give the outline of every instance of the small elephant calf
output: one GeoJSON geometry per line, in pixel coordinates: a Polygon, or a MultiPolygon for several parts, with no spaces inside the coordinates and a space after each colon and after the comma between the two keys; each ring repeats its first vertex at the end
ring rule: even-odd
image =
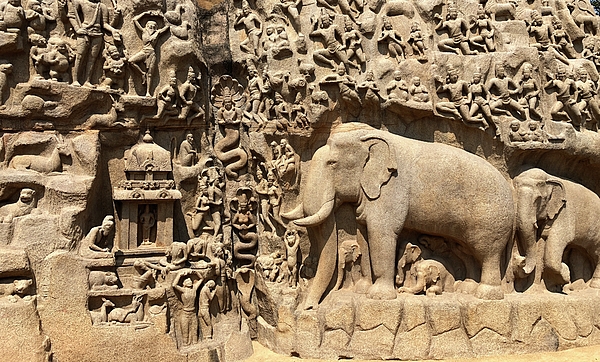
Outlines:
{"type": "Polygon", "coordinates": [[[439,295],[444,291],[449,292],[454,292],[454,287],[455,279],[447,270],[442,263],[435,260],[426,260],[421,258],[421,248],[408,242],[405,249],[398,262],[397,268],[396,283],[398,286],[403,285],[399,288],[399,292],[414,294],[425,292],[426,296],[439,295]]]}

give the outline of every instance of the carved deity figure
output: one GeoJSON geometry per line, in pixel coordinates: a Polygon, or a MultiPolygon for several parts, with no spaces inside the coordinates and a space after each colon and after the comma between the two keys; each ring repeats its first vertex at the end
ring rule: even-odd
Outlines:
{"type": "Polygon", "coordinates": [[[298,254],[300,241],[300,237],[297,230],[293,229],[288,229],[284,236],[284,240],[286,248],[286,265],[285,265],[288,269],[287,273],[288,279],[288,286],[295,288],[298,282],[298,254]]]}
{"type": "Polygon", "coordinates": [[[519,82],[520,103],[524,107],[529,119],[532,115],[540,119],[543,118],[537,109],[539,104],[539,95],[541,90],[536,79],[533,78],[533,66],[529,63],[524,63],[523,68],[522,77],[519,82]]]}
{"type": "Polygon", "coordinates": [[[450,68],[445,83],[438,75],[434,78],[436,85],[436,91],[438,94],[447,93],[449,102],[438,102],[436,105],[436,109],[442,113],[450,113],[464,122],[468,126],[480,127],[480,128],[484,129],[488,127],[487,122],[483,119],[479,118],[475,118],[470,115],[468,102],[467,102],[469,94],[469,86],[467,82],[463,80],[459,80],[458,70],[454,68],[450,68]]]}
{"type": "Polygon", "coordinates": [[[357,68],[366,62],[366,56],[363,51],[362,46],[362,36],[359,31],[355,28],[354,23],[348,16],[344,16],[344,31],[342,43],[343,43],[346,50],[346,53],[348,60],[355,59],[357,62],[353,65],[357,68]]]}
{"type": "Polygon", "coordinates": [[[544,52],[548,51],[552,53],[556,59],[568,65],[569,63],[567,58],[556,50],[552,45],[552,30],[550,26],[544,22],[540,14],[535,10],[531,12],[531,23],[527,23],[527,30],[530,35],[534,37],[535,41],[531,46],[536,48],[540,52],[544,52]]]}
{"type": "Polygon", "coordinates": [[[194,69],[190,66],[188,70],[186,81],[179,87],[179,95],[182,105],[179,117],[181,119],[186,119],[188,126],[190,125],[193,120],[204,117],[204,111],[201,107],[196,99],[199,87],[198,83],[200,76],[196,76],[194,69]]]}
{"type": "Polygon", "coordinates": [[[409,36],[408,42],[411,46],[413,51],[413,55],[417,55],[418,60],[423,61],[428,61],[424,51],[428,49],[425,44],[425,37],[423,33],[419,22],[414,22],[411,26],[411,30],[409,36]]]}
{"type": "Polygon", "coordinates": [[[486,52],[491,52],[495,51],[495,47],[494,36],[495,32],[491,21],[487,15],[482,5],[480,3],[477,13],[477,18],[472,20],[470,27],[472,35],[469,40],[470,44],[486,52]]]}
{"type": "Polygon", "coordinates": [[[596,84],[590,79],[587,72],[583,66],[578,69],[579,80],[576,81],[576,84],[580,101],[578,107],[580,110],[588,113],[590,118],[590,125],[598,128],[600,120],[600,108],[598,104],[597,97],[598,92],[596,84]]]}
{"type": "Polygon", "coordinates": [[[255,251],[258,241],[258,236],[256,232],[256,228],[257,222],[255,214],[257,203],[252,194],[252,190],[243,186],[237,191],[236,196],[231,201],[231,208],[234,214],[231,220],[231,224],[239,237],[239,241],[234,244],[234,255],[238,262],[246,268],[253,269],[256,260],[255,251]]]}
{"type": "Polygon", "coordinates": [[[377,41],[379,43],[383,43],[387,45],[388,57],[393,57],[399,63],[406,58],[406,43],[402,40],[401,36],[398,32],[394,30],[392,23],[388,17],[383,17],[383,22],[382,31],[377,41]]]}
{"type": "Polygon", "coordinates": [[[446,20],[442,20],[442,16],[436,13],[434,17],[438,22],[435,28],[436,31],[446,31],[448,35],[448,39],[443,39],[438,42],[438,47],[441,52],[449,52],[466,55],[476,54],[476,52],[470,50],[468,39],[466,35],[469,28],[467,22],[462,18],[458,18],[458,10],[455,4],[450,3],[448,6],[446,20]]]}
{"type": "Polygon", "coordinates": [[[54,36],[49,39],[49,49],[42,56],[42,62],[48,67],[50,79],[56,81],[68,82],[70,80],[70,76],[69,72],[71,64],[76,57],[66,42],[59,37],[54,37],[54,36]]]}
{"type": "Polygon", "coordinates": [[[164,16],[157,12],[152,11],[139,14],[133,18],[134,25],[140,32],[143,45],[142,50],[130,57],[129,61],[132,67],[142,75],[142,84],[146,84],[146,95],[147,97],[151,96],[151,89],[153,78],[156,72],[156,62],[157,58],[156,51],[159,37],[169,29],[168,25],[163,26],[162,28],[158,29],[158,24],[156,20],[149,19],[143,28],[140,22],[141,18],[145,16],[162,17],[164,22],[164,16]],[[139,64],[144,63],[144,70],[139,64]]]}
{"type": "Polygon", "coordinates": [[[393,74],[393,79],[388,83],[386,87],[386,91],[388,96],[388,100],[395,99],[401,101],[407,101],[409,98],[408,91],[408,87],[405,82],[402,78],[402,73],[396,69],[393,74]]]}
{"type": "Polygon", "coordinates": [[[379,108],[382,98],[380,95],[380,91],[374,78],[374,74],[372,70],[369,70],[366,74],[366,80],[357,85],[358,90],[364,91],[363,102],[364,107],[369,107],[379,108]]]}
{"type": "Polygon", "coordinates": [[[154,213],[150,209],[150,205],[146,204],[144,212],[140,216],[140,222],[142,226],[142,240],[141,245],[144,246],[152,245],[153,244],[150,240],[151,236],[151,232],[156,224],[156,217],[154,213]]]}
{"type": "Polygon", "coordinates": [[[321,38],[325,49],[320,49],[314,50],[313,55],[315,61],[326,64],[331,68],[336,69],[337,65],[336,60],[341,62],[345,68],[348,64],[348,58],[343,48],[341,41],[343,38],[343,34],[333,22],[332,16],[326,12],[322,10],[318,21],[315,22],[313,31],[310,34],[311,37],[316,37],[321,38]]]}
{"type": "Polygon", "coordinates": [[[234,170],[238,170],[245,166],[248,157],[245,151],[239,147],[240,137],[240,128],[243,116],[243,112],[241,108],[234,105],[230,89],[225,88],[222,97],[222,105],[217,112],[216,117],[216,123],[223,129],[225,136],[215,144],[214,149],[217,158],[225,163],[237,159],[236,161],[228,164],[225,168],[226,173],[230,178],[237,179],[238,173],[234,170]]]}
{"type": "Polygon", "coordinates": [[[104,75],[101,84],[105,89],[115,89],[120,93],[124,93],[125,67],[128,61],[126,57],[121,55],[118,48],[113,45],[109,45],[104,53],[105,60],[103,66],[104,75]]]}
{"type": "Polygon", "coordinates": [[[525,138],[526,141],[537,142],[544,142],[544,133],[542,129],[541,130],[540,122],[531,120],[528,125],[528,130],[526,135],[525,138]]]}
{"type": "MultiPolygon", "coordinates": [[[[178,113],[177,106],[179,96],[178,95],[177,80],[175,71],[171,70],[169,78],[169,83],[160,88],[156,94],[157,106],[157,113],[153,118],[159,119],[166,115],[174,115],[178,113]]],[[[166,120],[162,123],[166,123],[166,120]]]]}
{"type": "Polygon", "coordinates": [[[0,4],[0,31],[11,33],[19,33],[25,20],[25,12],[23,8],[20,0],[8,0],[0,4]]]}
{"type": "Polygon", "coordinates": [[[429,91],[424,84],[422,84],[420,77],[413,77],[412,84],[408,89],[410,96],[411,100],[422,103],[426,103],[430,101],[429,91]]]}
{"type": "Polygon", "coordinates": [[[577,54],[574,48],[570,37],[568,33],[563,28],[561,20],[553,16],[552,23],[553,29],[551,37],[554,45],[554,48],[571,59],[576,58],[577,54]]]}
{"type": "Polygon", "coordinates": [[[196,164],[197,156],[197,152],[193,145],[194,141],[194,136],[190,133],[188,133],[185,140],[183,140],[179,147],[178,160],[181,166],[188,167],[194,166],[196,164]]]}
{"type": "Polygon", "coordinates": [[[298,34],[301,39],[303,36],[302,32],[301,27],[300,17],[298,7],[302,4],[302,0],[280,0],[280,2],[275,6],[279,6],[283,11],[287,13],[290,18],[292,25],[298,34]]]}
{"type": "Polygon", "coordinates": [[[199,297],[199,307],[198,314],[202,335],[202,339],[212,339],[213,335],[213,326],[210,311],[210,304],[212,300],[215,296],[216,290],[216,284],[214,280],[208,280],[201,289],[199,297]]]}
{"type": "MultiPolygon", "coordinates": [[[[120,40],[120,33],[109,23],[109,11],[106,5],[97,0],[74,0],[69,7],[68,18],[77,36],[77,42],[75,62],[73,69],[73,85],[79,85],[82,80],[86,86],[92,86],[90,80],[97,59],[103,47],[105,31],[110,32],[114,40],[120,40]]],[[[116,13],[121,12],[117,8],[116,13]]]]}
{"type": "Polygon", "coordinates": [[[196,314],[196,305],[197,291],[202,283],[202,278],[194,281],[189,277],[194,272],[190,270],[181,270],[175,277],[172,284],[173,289],[179,293],[179,297],[182,303],[182,308],[178,319],[179,325],[179,329],[182,335],[181,338],[182,345],[186,346],[197,343],[198,339],[198,318],[196,314]],[[182,276],[189,276],[183,280],[183,285],[178,285],[182,276]]]}
{"type": "Polygon", "coordinates": [[[492,99],[490,106],[492,112],[503,112],[510,115],[510,111],[516,111],[522,119],[526,119],[527,117],[525,110],[512,96],[519,93],[519,87],[512,79],[506,75],[505,68],[503,64],[496,64],[496,76],[488,81],[485,86],[492,96],[496,96],[496,99],[492,99]]]}
{"type": "Polygon", "coordinates": [[[510,129],[509,138],[511,142],[525,142],[526,140],[526,133],[525,131],[521,129],[521,121],[515,119],[515,120],[511,121],[510,125],[510,129]]]}
{"type": "Polygon", "coordinates": [[[100,245],[108,245],[108,238],[110,235],[114,225],[114,216],[109,215],[104,218],[101,225],[92,228],[81,242],[79,250],[79,255],[86,258],[90,258],[94,259],[99,258],[106,258],[113,257],[109,247],[101,247],[100,245]]]}
{"type": "Polygon", "coordinates": [[[240,45],[242,51],[258,56],[260,40],[262,33],[262,22],[258,16],[250,7],[247,1],[245,0],[242,3],[242,13],[238,17],[235,23],[235,26],[243,26],[245,30],[247,37],[240,45]]]}
{"type": "Polygon", "coordinates": [[[500,129],[499,125],[495,123],[492,116],[489,102],[490,96],[489,92],[485,85],[482,82],[482,76],[479,70],[473,74],[472,82],[469,86],[469,100],[471,104],[469,112],[470,116],[472,117],[479,112],[481,112],[488,125],[494,125],[495,137],[500,136],[500,129]]]}
{"type": "Polygon", "coordinates": [[[266,178],[264,178],[263,172],[259,167],[256,171],[256,185],[255,190],[258,195],[259,199],[260,213],[260,219],[263,223],[267,225],[272,232],[277,231],[271,219],[271,209],[268,196],[269,188],[268,182],[266,178]]]}
{"type": "Polygon", "coordinates": [[[47,22],[52,22],[56,20],[50,13],[50,9],[42,7],[40,1],[36,0],[29,0],[27,3],[27,10],[25,10],[25,17],[28,23],[28,27],[27,30],[30,37],[33,34],[38,34],[46,37],[47,22]]]}
{"type": "Polygon", "coordinates": [[[559,66],[556,76],[546,72],[546,76],[549,80],[544,87],[547,90],[554,90],[556,93],[556,101],[550,111],[552,119],[557,121],[564,120],[570,120],[576,130],[580,129],[582,119],[581,112],[576,102],[577,88],[577,84],[573,79],[567,78],[566,70],[563,66],[559,66]]]}

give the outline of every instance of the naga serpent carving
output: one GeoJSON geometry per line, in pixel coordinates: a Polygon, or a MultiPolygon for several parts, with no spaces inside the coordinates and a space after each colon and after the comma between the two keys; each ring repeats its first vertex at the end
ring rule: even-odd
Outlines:
{"type": "Polygon", "coordinates": [[[219,119],[219,124],[223,126],[225,133],[225,137],[220,140],[215,144],[214,149],[217,158],[225,164],[225,170],[227,175],[231,178],[237,179],[238,175],[236,171],[242,169],[246,164],[248,156],[244,150],[239,147],[239,142],[240,136],[238,126],[239,128],[240,121],[235,119],[227,119],[222,121],[219,119]],[[231,163],[231,162],[237,159],[237,161],[231,163]]]}

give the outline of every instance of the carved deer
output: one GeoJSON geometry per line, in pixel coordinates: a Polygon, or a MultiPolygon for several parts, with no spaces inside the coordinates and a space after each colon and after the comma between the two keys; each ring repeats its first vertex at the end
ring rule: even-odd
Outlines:
{"type": "Polygon", "coordinates": [[[132,304],[128,307],[118,308],[114,308],[108,315],[108,322],[115,322],[128,323],[132,322],[143,321],[143,317],[144,317],[142,301],[143,297],[142,295],[138,295],[133,297],[132,304]]]}
{"type": "Polygon", "coordinates": [[[103,303],[99,311],[90,311],[91,316],[92,320],[92,324],[95,325],[102,323],[106,323],[108,320],[107,307],[115,307],[114,303],[110,300],[102,297],[103,303]]]}
{"type": "Polygon", "coordinates": [[[58,143],[50,156],[32,155],[19,155],[12,157],[8,167],[18,169],[28,169],[42,173],[58,172],[62,172],[62,162],[60,156],[62,155],[67,156],[71,155],[68,145],[57,137],[58,143]]]}

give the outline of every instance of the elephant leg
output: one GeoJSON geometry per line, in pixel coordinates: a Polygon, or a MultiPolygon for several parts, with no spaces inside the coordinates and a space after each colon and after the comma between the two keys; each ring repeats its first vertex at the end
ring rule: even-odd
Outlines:
{"type": "Polygon", "coordinates": [[[336,266],[338,248],[336,224],[334,218],[330,216],[320,225],[315,228],[319,242],[317,255],[318,259],[317,269],[307,296],[304,307],[306,309],[311,309],[315,307],[319,304],[320,300],[330,283],[332,279],[336,266]]]}
{"type": "Polygon", "coordinates": [[[366,240],[365,235],[367,235],[365,226],[361,224],[357,224],[357,242],[360,248],[361,252],[361,276],[355,287],[355,291],[362,294],[366,293],[372,284],[372,276],[370,256],[370,252],[369,247],[366,240]]]}
{"type": "Polygon", "coordinates": [[[504,296],[501,285],[500,268],[500,263],[501,252],[491,252],[482,259],[481,280],[480,284],[477,288],[475,295],[477,298],[490,300],[493,299],[503,299],[504,296]]]}
{"type": "Polygon", "coordinates": [[[547,238],[544,259],[544,270],[557,275],[560,276],[562,284],[566,284],[570,282],[570,272],[568,266],[562,262],[562,259],[565,248],[568,243],[551,233],[547,238]]]}
{"type": "MultiPolygon", "coordinates": [[[[397,293],[394,284],[395,273],[396,243],[397,236],[393,230],[387,225],[380,225],[380,223],[368,224],[369,236],[371,260],[373,260],[372,266],[372,270],[375,281],[368,291],[368,297],[374,299],[379,299],[388,300],[397,298],[397,293]]],[[[381,220],[387,219],[382,217],[381,220]]]]}

